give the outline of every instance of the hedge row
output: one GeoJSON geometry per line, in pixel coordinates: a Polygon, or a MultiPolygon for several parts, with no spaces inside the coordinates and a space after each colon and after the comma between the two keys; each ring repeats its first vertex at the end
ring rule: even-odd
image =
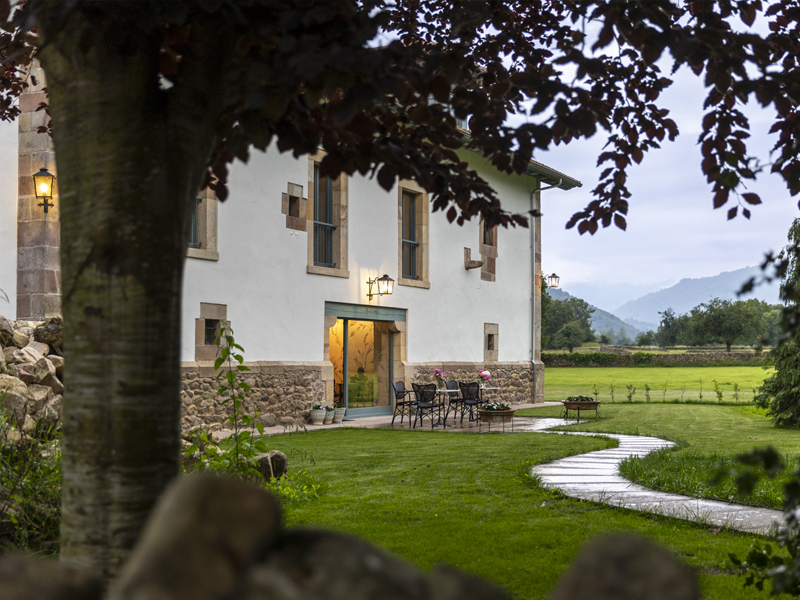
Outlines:
{"type": "Polygon", "coordinates": [[[642,352],[635,352],[631,354],[615,354],[599,352],[591,353],[547,353],[542,355],[542,360],[545,366],[562,367],[605,367],[650,366],[700,366],[711,364],[718,366],[736,366],[740,365],[761,366],[765,364],[765,356],[747,352],[719,352],[672,354],[657,354],[642,352]]]}

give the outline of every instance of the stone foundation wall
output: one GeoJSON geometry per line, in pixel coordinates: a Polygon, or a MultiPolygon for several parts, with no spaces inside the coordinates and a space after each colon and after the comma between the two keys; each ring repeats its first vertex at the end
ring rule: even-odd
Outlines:
{"type": "MultiPolygon", "coordinates": [[[[456,363],[406,363],[406,384],[410,387],[411,383],[423,384],[435,382],[432,373],[432,368],[440,368],[447,372],[446,379],[467,382],[480,381],[477,373],[478,369],[485,369],[491,372],[491,380],[487,383],[487,387],[497,387],[501,389],[486,395],[489,400],[503,402],[511,405],[534,402],[533,376],[532,363],[521,360],[521,362],[473,363],[460,362],[456,363]]],[[[543,368],[538,373],[543,385],[543,368]]]]}
{"type": "MultiPolygon", "coordinates": [[[[309,421],[309,411],[313,404],[326,404],[326,380],[333,380],[333,369],[329,363],[299,362],[291,363],[260,362],[244,364],[251,370],[238,373],[238,380],[250,385],[250,392],[245,395],[244,409],[251,413],[254,409],[260,413],[260,421],[266,426],[281,424],[291,426],[309,421]]],[[[230,403],[221,405],[221,399],[217,393],[219,383],[215,378],[213,363],[184,363],[181,368],[181,405],[182,423],[184,430],[204,426],[217,426],[231,413],[230,403]]]]}
{"type": "MultiPolygon", "coordinates": [[[[259,420],[266,426],[284,425],[289,427],[310,422],[310,408],[315,404],[331,405],[333,401],[333,366],[327,362],[257,362],[244,364],[251,370],[238,374],[239,380],[248,384],[251,391],[245,395],[245,412],[259,411],[259,420]]],[[[477,369],[487,369],[493,374],[488,386],[502,388],[491,394],[491,399],[511,404],[533,403],[533,375],[531,362],[460,363],[403,363],[404,379],[409,390],[412,383],[433,383],[431,368],[442,368],[449,373],[447,378],[462,381],[478,381],[477,369]]],[[[182,425],[185,431],[199,427],[205,427],[211,430],[222,428],[224,419],[230,415],[231,404],[222,404],[217,391],[219,383],[215,378],[213,363],[183,363],[181,369],[181,403],[182,425]]],[[[539,386],[543,385],[544,367],[539,368],[539,386]]]]}

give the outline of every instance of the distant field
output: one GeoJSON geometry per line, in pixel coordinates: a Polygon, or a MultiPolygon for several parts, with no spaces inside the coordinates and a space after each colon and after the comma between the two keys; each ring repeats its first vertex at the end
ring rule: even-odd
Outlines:
{"type": "Polygon", "coordinates": [[[626,401],[627,385],[633,385],[636,389],[633,401],[645,401],[645,384],[651,387],[650,395],[651,401],[699,401],[702,386],[703,401],[717,401],[712,387],[715,378],[724,394],[723,402],[749,402],[753,396],[753,389],[759,386],[774,370],[770,367],[739,366],[729,367],[609,367],[605,368],[559,367],[546,367],[545,372],[545,401],[559,401],[571,395],[584,395],[593,396],[593,384],[597,387],[600,401],[612,402],[610,386],[614,385],[614,398],[615,402],[626,401]],[[739,386],[739,399],[734,398],[734,384],[739,386]]]}

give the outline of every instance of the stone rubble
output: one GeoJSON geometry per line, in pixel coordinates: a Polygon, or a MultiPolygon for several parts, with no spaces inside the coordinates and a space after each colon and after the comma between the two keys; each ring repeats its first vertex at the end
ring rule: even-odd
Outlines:
{"type": "Polygon", "coordinates": [[[0,392],[4,392],[3,407],[8,415],[12,417],[20,430],[28,432],[32,431],[37,423],[43,422],[52,427],[60,427],[64,386],[62,381],[64,360],[61,354],[61,317],[56,317],[40,322],[22,320],[13,322],[0,315],[0,392]]]}

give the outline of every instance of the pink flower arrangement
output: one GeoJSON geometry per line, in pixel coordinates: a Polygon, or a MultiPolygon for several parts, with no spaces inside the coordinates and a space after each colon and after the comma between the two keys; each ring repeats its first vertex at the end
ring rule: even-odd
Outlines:
{"type": "Polygon", "coordinates": [[[491,378],[491,373],[487,370],[480,369],[477,371],[480,378],[482,378],[484,382],[488,382],[491,378]]]}
{"type": "Polygon", "coordinates": [[[431,368],[433,379],[439,384],[445,384],[446,376],[450,374],[442,369],[435,368],[431,368]]]}

